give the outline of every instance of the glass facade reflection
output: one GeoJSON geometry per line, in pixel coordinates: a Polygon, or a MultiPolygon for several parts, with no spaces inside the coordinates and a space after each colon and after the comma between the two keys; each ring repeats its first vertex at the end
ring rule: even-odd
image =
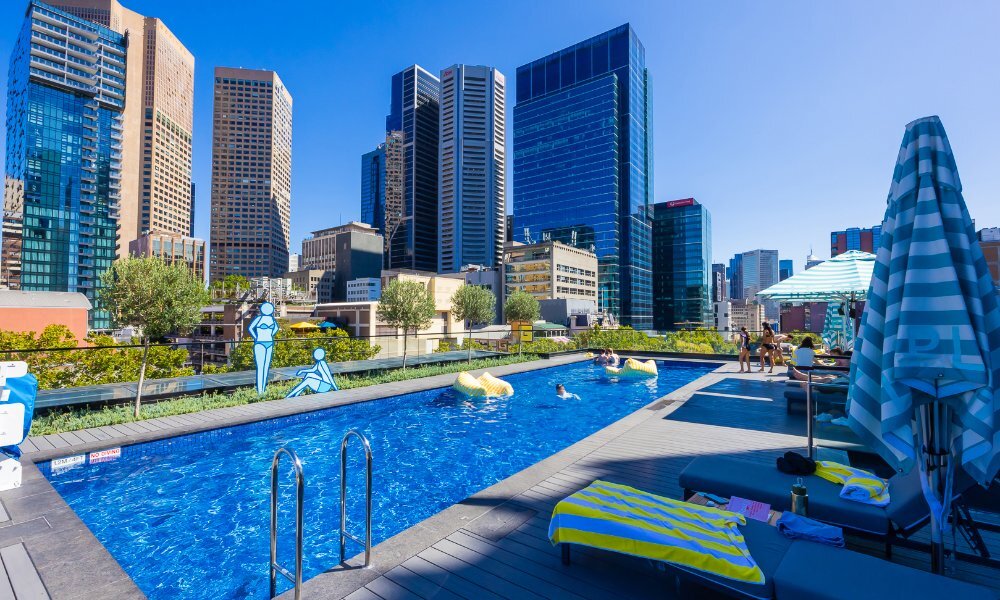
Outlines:
{"type": "Polygon", "coordinates": [[[361,167],[361,220],[377,229],[381,235],[385,235],[385,184],[386,170],[385,160],[386,156],[385,144],[380,144],[376,149],[363,155],[361,167]]]}
{"type": "Polygon", "coordinates": [[[436,272],[438,264],[438,211],[439,113],[440,83],[438,78],[419,66],[414,65],[392,76],[390,113],[386,118],[386,134],[401,130],[403,139],[403,204],[399,223],[387,240],[389,268],[403,268],[436,272]]]}
{"type": "Polygon", "coordinates": [[[711,216],[707,209],[691,198],[653,204],[653,227],[652,236],[653,264],[654,328],[659,331],[667,331],[711,326],[714,322],[712,300],[711,216]]]}
{"type": "Polygon", "coordinates": [[[652,123],[649,73],[645,67],[644,47],[627,24],[518,68],[516,79],[516,104],[514,111],[513,240],[525,243],[554,240],[596,252],[599,260],[599,307],[639,330],[653,327],[650,201],[652,190],[652,123]]]}
{"type": "MultiPolygon", "coordinates": [[[[18,273],[11,287],[31,291],[56,291],[83,292],[96,308],[101,276],[115,260],[121,182],[122,110],[124,106],[126,41],[123,35],[36,2],[31,3],[10,63],[8,84],[6,176],[3,235],[19,238],[19,251],[4,254],[4,271],[18,273]]],[[[94,310],[90,312],[90,326],[99,330],[112,326],[106,311],[94,310]]]]}

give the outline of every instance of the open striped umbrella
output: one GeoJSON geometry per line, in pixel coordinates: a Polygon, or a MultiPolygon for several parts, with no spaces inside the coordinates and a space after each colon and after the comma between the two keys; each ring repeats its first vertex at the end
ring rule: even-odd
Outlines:
{"type": "Polygon", "coordinates": [[[932,515],[932,542],[935,546],[935,570],[940,569],[941,533],[946,526],[955,463],[962,466],[977,482],[988,483],[1000,468],[1000,400],[997,389],[1000,378],[1000,315],[996,292],[963,198],[956,165],[944,128],[937,117],[929,117],[907,124],[893,177],[874,273],[851,366],[848,414],[850,428],[891,464],[906,472],[915,465],[921,470],[932,515]]]}
{"type": "Polygon", "coordinates": [[[835,302],[846,301],[850,299],[863,300],[870,286],[876,257],[872,254],[860,251],[848,251],[794,275],[758,293],[756,297],[785,302],[835,302]]]}

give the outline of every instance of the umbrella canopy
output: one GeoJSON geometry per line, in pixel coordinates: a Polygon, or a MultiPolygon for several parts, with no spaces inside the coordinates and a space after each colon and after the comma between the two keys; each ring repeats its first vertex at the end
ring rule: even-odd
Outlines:
{"type": "Polygon", "coordinates": [[[794,275],[756,294],[758,298],[787,302],[829,302],[847,300],[853,296],[858,300],[863,300],[870,286],[876,257],[870,253],[858,251],[848,251],[794,275]]]}
{"type": "Polygon", "coordinates": [[[323,321],[317,326],[321,329],[336,329],[337,325],[328,321],[323,321]]]}
{"type": "Polygon", "coordinates": [[[305,321],[293,324],[289,328],[296,331],[306,331],[313,330],[321,328],[313,323],[305,321]]]}
{"type": "Polygon", "coordinates": [[[851,367],[848,414],[850,427],[869,445],[900,470],[907,471],[915,465],[926,466],[918,459],[921,448],[937,430],[938,443],[956,462],[981,484],[992,479],[1000,467],[1000,401],[997,390],[1000,373],[1000,311],[994,286],[962,195],[955,161],[944,128],[936,116],[914,121],[907,126],[893,177],[877,260],[851,367]],[[921,408],[933,405],[939,409],[935,417],[921,408]]]}

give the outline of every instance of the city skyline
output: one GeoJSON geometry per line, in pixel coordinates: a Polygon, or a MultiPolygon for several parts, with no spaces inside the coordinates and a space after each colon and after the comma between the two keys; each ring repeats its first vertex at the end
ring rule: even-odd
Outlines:
{"type": "MultiPolygon", "coordinates": [[[[278,38],[293,32],[297,19],[267,14],[265,3],[242,3],[238,11],[226,3],[196,4],[204,19],[187,19],[195,3],[125,2],[131,11],[157,16],[195,56],[194,182],[209,190],[211,157],[211,72],[215,65],[235,64],[277,70],[304,99],[296,104],[305,133],[295,143],[303,148],[294,175],[296,216],[291,225],[292,252],[311,228],[336,225],[359,217],[357,157],[383,140],[369,124],[384,115],[389,75],[414,61],[434,72],[456,62],[493,65],[508,74],[526,61],[627,21],[633,22],[641,39],[659,18],[669,34],[646,40],[650,70],[663,81],[654,93],[656,151],[654,201],[696,195],[715,213],[713,253],[725,257],[753,245],[740,237],[771,231],[769,242],[801,270],[810,245],[825,259],[828,231],[880,222],[891,164],[903,125],[912,118],[937,112],[945,121],[962,162],[966,194],[973,216],[986,226],[1000,221],[1000,208],[994,200],[1000,184],[991,143],[1000,127],[986,118],[1000,95],[1000,84],[966,70],[945,68],[965,55],[995,52],[997,42],[986,35],[985,23],[995,22],[999,7],[985,3],[967,4],[938,12],[940,25],[956,43],[933,56],[929,69],[953,73],[955,94],[943,87],[917,95],[901,93],[922,67],[892,60],[899,46],[891,42],[921,11],[855,3],[822,8],[782,4],[765,11],[732,5],[723,14],[706,14],[698,7],[611,6],[583,3],[556,23],[522,24],[514,15],[534,12],[530,5],[512,6],[477,28],[450,28],[426,44],[411,43],[424,35],[412,27],[412,19],[429,22],[416,8],[380,7],[351,12],[326,36],[296,40],[295,48],[263,47],[250,41],[274,27],[278,38]],[[326,109],[330,83],[306,79],[321,64],[332,73],[357,77],[349,112],[326,109]],[[394,40],[360,63],[357,51],[335,56],[373,32],[394,40]],[[518,22],[518,43],[499,49],[480,28],[502,33],[518,22]],[[851,177],[831,178],[822,170],[836,163],[851,177]],[[842,23],[834,40],[822,24],[831,18],[842,23]],[[872,53],[886,56],[885,67],[864,66],[872,53]],[[758,149],[747,153],[732,139],[753,139],[758,149]],[[203,25],[224,16],[229,25],[224,32],[203,25]],[[816,204],[800,218],[803,197],[816,204]],[[774,213],[789,213],[788,220],[775,224],[774,213]],[[803,227],[794,226],[808,216],[816,221],[803,227]],[[839,53],[826,53],[830,44],[838,44],[839,53]],[[786,56],[792,44],[801,56],[786,56]],[[732,52],[744,44],[749,54],[732,52]],[[308,152],[322,146],[325,155],[308,152]],[[395,9],[398,18],[385,19],[395,9]],[[822,69],[808,68],[816,60],[822,69]],[[685,93],[673,92],[682,83],[685,93]],[[307,82],[318,89],[302,89],[307,82]]],[[[0,30],[0,45],[10,52],[26,3],[8,2],[0,10],[10,24],[0,30]]],[[[208,193],[196,207],[196,237],[209,238],[208,193]]]]}

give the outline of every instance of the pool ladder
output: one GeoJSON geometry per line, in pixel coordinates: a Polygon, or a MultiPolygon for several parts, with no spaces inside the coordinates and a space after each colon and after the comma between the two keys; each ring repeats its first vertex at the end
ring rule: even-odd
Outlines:
{"type": "MultiPolygon", "coordinates": [[[[286,447],[277,449],[272,461],[271,473],[270,565],[269,570],[270,593],[269,598],[275,598],[277,590],[277,575],[280,574],[294,584],[294,600],[299,600],[301,596],[303,540],[303,509],[305,480],[302,462],[294,451],[286,447]],[[293,573],[277,563],[277,528],[278,470],[282,455],[287,455],[292,462],[295,475],[296,489],[296,510],[295,569],[293,573]]],[[[370,567],[372,531],[371,527],[372,489],[372,453],[370,444],[367,438],[355,430],[350,430],[344,436],[341,446],[340,526],[340,562],[344,564],[347,538],[364,545],[365,551],[364,568],[370,567]],[[351,437],[357,437],[363,445],[366,462],[366,490],[365,533],[363,539],[346,532],[346,497],[347,451],[351,437]]]]}
{"type": "Polygon", "coordinates": [[[372,515],[372,453],[370,443],[364,435],[355,430],[349,430],[343,437],[341,448],[340,497],[340,563],[345,563],[346,540],[350,539],[359,544],[364,545],[365,551],[364,568],[370,567],[372,531],[371,525],[372,515]],[[356,437],[361,441],[365,454],[366,463],[365,518],[365,531],[363,540],[347,531],[347,512],[346,505],[347,483],[347,451],[351,437],[356,437]]]}
{"type": "Polygon", "coordinates": [[[276,577],[278,573],[294,584],[294,600],[299,600],[301,596],[302,569],[303,527],[304,475],[302,463],[296,453],[285,446],[276,451],[272,460],[271,473],[270,538],[270,570],[269,574],[270,590],[269,598],[274,598],[276,594],[276,577]],[[278,470],[280,461],[283,454],[288,456],[292,462],[295,474],[296,490],[296,510],[295,569],[293,574],[277,563],[277,530],[278,470]]]}

